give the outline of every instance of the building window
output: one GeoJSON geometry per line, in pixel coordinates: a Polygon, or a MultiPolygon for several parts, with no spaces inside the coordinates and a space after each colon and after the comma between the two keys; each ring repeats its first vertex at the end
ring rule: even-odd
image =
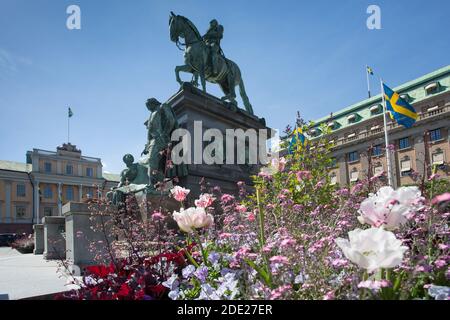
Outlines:
{"type": "Polygon", "coordinates": [[[359,176],[359,172],[357,170],[353,170],[350,174],[350,182],[356,182],[358,180],[359,176]]]}
{"type": "Polygon", "coordinates": [[[374,175],[381,175],[384,171],[383,165],[379,164],[377,164],[376,166],[375,164],[373,171],[374,171],[374,175]]]}
{"type": "Polygon", "coordinates": [[[86,194],[88,198],[92,198],[94,193],[93,190],[93,188],[92,187],[88,187],[86,191],[86,194]]]}
{"type": "Polygon", "coordinates": [[[310,135],[314,137],[319,136],[321,132],[320,129],[316,128],[314,128],[310,130],[309,133],[310,135]]]}
{"type": "Polygon", "coordinates": [[[439,86],[440,86],[439,82],[433,82],[431,83],[430,83],[424,87],[425,90],[427,95],[430,95],[438,92],[439,90],[439,86]]]}
{"type": "Polygon", "coordinates": [[[44,169],[45,173],[51,173],[52,171],[52,164],[49,162],[45,162],[44,165],[44,169]]]}
{"type": "Polygon", "coordinates": [[[44,198],[49,199],[53,198],[53,196],[52,189],[50,185],[46,185],[44,188],[44,198]]]}
{"type": "Polygon", "coordinates": [[[375,105],[371,107],[370,108],[371,115],[374,115],[380,113],[382,111],[382,107],[381,104],[376,104],[378,105],[375,105]]]}
{"type": "Polygon", "coordinates": [[[359,160],[359,153],[356,151],[352,152],[351,151],[348,155],[348,158],[349,162],[355,162],[359,160]]]}
{"type": "Polygon", "coordinates": [[[90,167],[86,168],[86,176],[89,177],[93,177],[93,168],[88,168],[90,167]]]}
{"type": "Polygon", "coordinates": [[[337,183],[337,176],[336,174],[332,174],[330,177],[330,184],[332,185],[336,185],[337,183]]]}
{"type": "Polygon", "coordinates": [[[411,162],[409,158],[405,158],[404,160],[401,160],[400,165],[401,176],[408,176],[410,174],[411,170],[411,162]]]}
{"type": "Polygon", "coordinates": [[[24,206],[16,206],[16,218],[21,219],[23,219],[26,215],[26,207],[24,206]]]}
{"type": "Polygon", "coordinates": [[[69,175],[73,175],[73,166],[71,165],[66,165],[66,174],[69,175]]]}
{"type": "Polygon", "coordinates": [[[331,167],[333,168],[337,167],[337,158],[333,157],[332,159],[331,157],[331,167]]]}
{"type": "Polygon", "coordinates": [[[44,207],[44,216],[52,216],[53,214],[53,208],[51,207],[44,207]]]}
{"type": "Polygon", "coordinates": [[[433,165],[443,165],[444,163],[444,153],[441,151],[435,152],[437,153],[432,154],[432,161],[433,165]]]}
{"type": "Polygon", "coordinates": [[[410,101],[411,103],[412,99],[410,95],[408,94],[402,94],[401,93],[400,98],[409,103],[410,101]]]}
{"type": "Polygon", "coordinates": [[[357,116],[359,115],[355,113],[350,115],[347,118],[348,123],[351,124],[357,122],[359,116],[357,116]]]}
{"type": "Polygon", "coordinates": [[[17,196],[18,197],[25,197],[26,195],[26,186],[23,184],[17,184],[16,190],[17,196]]]}
{"type": "Polygon", "coordinates": [[[409,148],[410,146],[409,137],[406,137],[399,140],[399,148],[400,150],[409,148]]]}
{"type": "Polygon", "coordinates": [[[430,133],[430,140],[433,141],[441,140],[442,139],[441,130],[442,129],[434,129],[436,130],[431,130],[430,133]]]}
{"type": "Polygon", "coordinates": [[[74,196],[73,187],[71,186],[67,186],[66,189],[66,200],[69,201],[73,201],[74,196]]]}
{"type": "Polygon", "coordinates": [[[382,149],[382,145],[381,144],[379,145],[373,146],[372,155],[374,156],[378,156],[382,155],[383,151],[382,149]]]}
{"type": "Polygon", "coordinates": [[[329,128],[332,130],[334,130],[338,128],[339,126],[338,122],[334,121],[332,121],[328,123],[327,126],[329,128]]]}

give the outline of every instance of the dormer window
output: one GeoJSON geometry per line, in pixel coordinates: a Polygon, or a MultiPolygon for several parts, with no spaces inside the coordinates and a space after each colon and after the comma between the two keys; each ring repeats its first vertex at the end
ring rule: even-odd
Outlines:
{"type": "Polygon", "coordinates": [[[433,94],[438,92],[440,85],[438,81],[427,84],[424,88],[425,90],[427,95],[433,94]]]}
{"type": "Polygon", "coordinates": [[[376,104],[378,105],[375,105],[371,107],[370,108],[371,115],[373,115],[377,114],[381,112],[382,108],[381,104],[376,104]]]}
{"type": "Polygon", "coordinates": [[[314,128],[310,130],[309,133],[310,135],[314,137],[320,135],[320,130],[316,128],[314,128]]]}
{"type": "Polygon", "coordinates": [[[402,94],[401,93],[400,98],[407,102],[410,102],[412,100],[410,96],[408,95],[410,94],[402,94]]]}
{"type": "Polygon", "coordinates": [[[329,122],[327,126],[329,126],[327,127],[333,130],[337,128],[337,123],[336,121],[333,121],[329,122]]]}
{"type": "Polygon", "coordinates": [[[355,112],[355,114],[352,114],[347,117],[348,124],[349,123],[355,123],[357,120],[358,116],[355,112]]]}

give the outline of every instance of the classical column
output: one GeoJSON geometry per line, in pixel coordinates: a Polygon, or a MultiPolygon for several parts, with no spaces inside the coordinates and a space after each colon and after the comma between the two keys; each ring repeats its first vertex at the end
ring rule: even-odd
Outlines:
{"type": "Polygon", "coordinates": [[[339,170],[339,182],[340,186],[342,186],[347,185],[349,181],[348,172],[348,168],[346,160],[346,154],[342,154],[344,155],[340,155],[338,159],[337,158],[339,170]]]}
{"type": "Polygon", "coordinates": [[[79,202],[82,202],[82,196],[83,194],[82,189],[83,191],[83,186],[84,185],[80,184],[79,189],[79,202]]]}
{"type": "Polygon", "coordinates": [[[40,181],[36,180],[34,182],[34,211],[35,209],[34,216],[35,220],[34,222],[35,224],[39,224],[40,223],[39,214],[40,197],[39,190],[39,182],[40,181]]]}
{"type": "Polygon", "coordinates": [[[62,187],[61,183],[58,183],[58,215],[61,216],[62,216],[62,187]]]}
{"type": "Polygon", "coordinates": [[[417,136],[412,137],[413,141],[413,146],[415,150],[416,155],[415,164],[415,169],[414,167],[412,168],[422,176],[427,173],[424,170],[424,166],[426,159],[426,155],[425,153],[427,152],[423,137],[419,135],[417,136]]]}
{"type": "Polygon", "coordinates": [[[8,180],[9,181],[5,181],[5,221],[6,223],[10,223],[12,222],[11,209],[11,196],[12,196],[11,192],[12,186],[12,182],[8,180]]]}
{"type": "MultiPolygon", "coordinates": [[[[368,178],[369,174],[371,177],[373,174],[373,172],[369,173],[369,154],[368,147],[367,147],[365,152],[362,153],[360,157],[361,168],[361,172],[359,173],[365,173],[368,178]]],[[[373,161],[373,158],[371,158],[370,161],[373,161]]],[[[373,166],[373,163],[372,164],[373,166]]],[[[361,178],[361,175],[360,176],[361,178]]]]}
{"type": "Polygon", "coordinates": [[[97,178],[101,179],[103,177],[102,174],[102,167],[103,166],[99,165],[97,167],[97,178]]]}

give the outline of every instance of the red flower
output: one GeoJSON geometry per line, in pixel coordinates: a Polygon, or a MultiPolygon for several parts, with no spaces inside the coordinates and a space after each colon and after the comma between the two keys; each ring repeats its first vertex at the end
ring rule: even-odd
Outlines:
{"type": "Polygon", "coordinates": [[[120,288],[117,294],[118,297],[123,298],[128,297],[130,293],[132,290],[128,285],[127,283],[123,283],[120,288]]]}
{"type": "Polygon", "coordinates": [[[89,273],[101,278],[104,278],[108,276],[109,274],[114,272],[114,267],[112,264],[108,267],[103,265],[91,266],[86,267],[86,269],[89,273]]]}
{"type": "Polygon", "coordinates": [[[154,286],[149,286],[148,289],[153,295],[153,296],[158,298],[165,294],[168,289],[161,284],[159,284],[154,286]]]}

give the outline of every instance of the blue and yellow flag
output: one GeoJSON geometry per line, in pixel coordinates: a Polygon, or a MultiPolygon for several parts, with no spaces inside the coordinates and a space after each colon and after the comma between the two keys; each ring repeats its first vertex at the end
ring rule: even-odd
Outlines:
{"type": "Polygon", "coordinates": [[[386,109],[390,114],[391,119],[395,119],[396,122],[402,125],[407,128],[410,128],[415,122],[418,116],[414,108],[410,104],[400,97],[398,93],[393,90],[383,83],[383,88],[385,99],[386,105],[386,109]]]}
{"type": "Polygon", "coordinates": [[[303,129],[301,128],[297,128],[293,131],[291,140],[289,146],[289,154],[292,154],[294,151],[294,146],[297,146],[297,150],[298,150],[303,146],[305,145],[307,141],[305,136],[303,133],[303,129]]]}

